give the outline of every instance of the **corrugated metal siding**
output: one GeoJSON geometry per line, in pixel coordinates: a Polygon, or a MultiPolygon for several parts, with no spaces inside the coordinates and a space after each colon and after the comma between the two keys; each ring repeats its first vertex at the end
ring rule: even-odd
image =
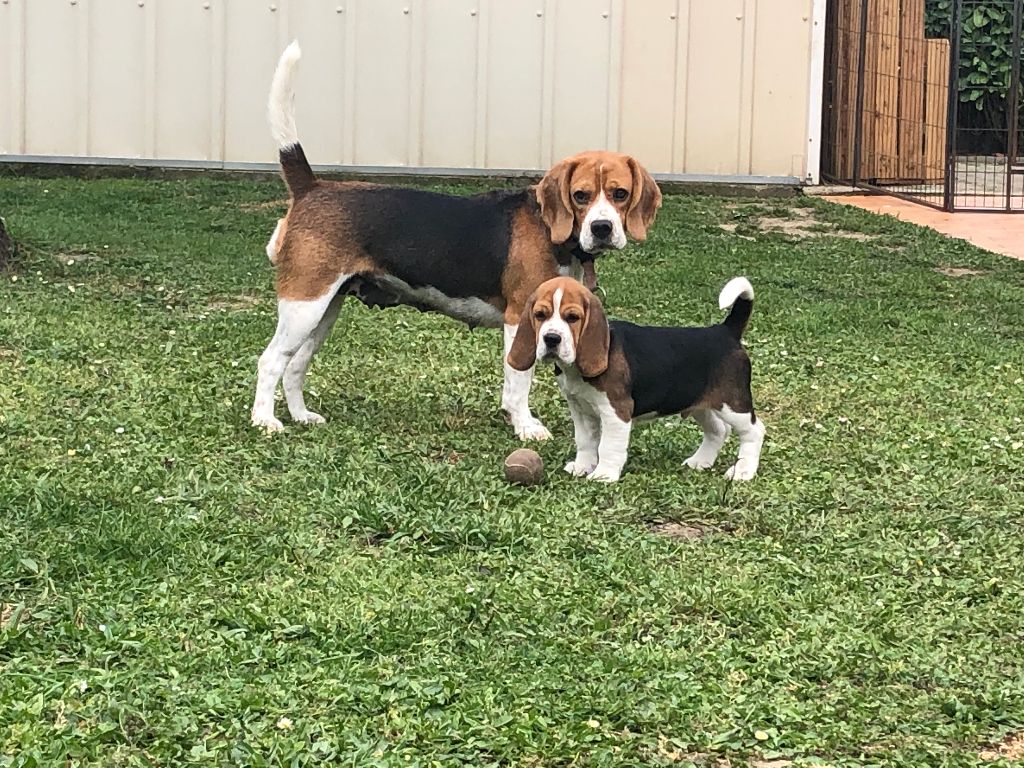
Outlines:
{"type": "Polygon", "coordinates": [[[589,148],[611,148],[635,154],[656,173],[804,177],[807,167],[813,0],[4,0],[0,5],[0,36],[6,65],[0,79],[0,152],[10,156],[43,155],[246,163],[271,163],[275,157],[264,115],[267,90],[276,59],[288,40],[297,37],[304,48],[297,99],[299,132],[313,162],[328,165],[542,170],[560,157],[589,148]]]}

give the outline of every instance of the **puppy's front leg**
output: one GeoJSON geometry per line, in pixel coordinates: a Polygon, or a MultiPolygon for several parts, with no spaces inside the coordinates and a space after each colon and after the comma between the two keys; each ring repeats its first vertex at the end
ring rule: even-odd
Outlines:
{"type": "Polygon", "coordinates": [[[609,405],[599,410],[601,432],[598,450],[598,465],[588,477],[588,479],[606,482],[614,482],[618,481],[627,458],[632,422],[628,421],[623,422],[609,405]]]}
{"type": "Polygon", "coordinates": [[[587,404],[572,398],[567,398],[570,412],[574,423],[575,435],[576,455],[574,459],[566,464],[564,468],[566,472],[576,477],[587,475],[593,471],[598,463],[598,446],[600,435],[600,422],[598,417],[587,404]]]}

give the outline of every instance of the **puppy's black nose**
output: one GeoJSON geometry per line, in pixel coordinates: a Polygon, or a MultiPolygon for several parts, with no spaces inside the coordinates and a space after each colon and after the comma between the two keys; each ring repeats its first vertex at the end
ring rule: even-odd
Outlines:
{"type": "Polygon", "coordinates": [[[544,333],[543,340],[548,349],[557,347],[561,341],[561,337],[558,333],[544,333]]]}
{"type": "Polygon", "coordinates": [[[591,225],[591,232],[597,239],[606,240],[611,236],[613,228],[611,221],[607,220],[594,220],[591,225]]]}

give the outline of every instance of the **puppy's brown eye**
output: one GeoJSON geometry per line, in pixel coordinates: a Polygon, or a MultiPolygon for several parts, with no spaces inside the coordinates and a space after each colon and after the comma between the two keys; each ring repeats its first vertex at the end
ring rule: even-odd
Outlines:
{"type": "Polygon", "coordinates": [[[573,193],[573,198],[577,204],[585,204],[589,201],[590,197],[589,193],[583,190],[579,190],[573,193]]]}
{"type": "Polygon", "coordinates": [[[542,322],[546,317],[546,312],[542,310],[539,310],[534,313],[534,318],[542,322]]]}
{"type": "Polygon", "coordinates": [[[628,191],[623,188],[616,188],[612,193],[613,200],[621,202],[628,198],[629,194],[628,191]]]}
{"type": "Polygon", "coordinates": [[[564,318],[565,322],[569,324],[574,324],[580,320],[580,315],[573,313],[568,313],[564,318]]]}

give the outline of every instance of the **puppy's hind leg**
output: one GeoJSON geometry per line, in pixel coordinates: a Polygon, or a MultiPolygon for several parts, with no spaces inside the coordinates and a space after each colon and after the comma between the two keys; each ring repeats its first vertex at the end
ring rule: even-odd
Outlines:
{"type": "Polygon", "coordinates": [[[277,385],[289,364],[299,351],[314,335],[329,309],[339,288],[347,276],[341,275],[321,296],[311,300],[298,300],[280,299],[278,303],[278,325],[274,336],[259,360],[257,384],[252,413],[252,424],[269,432],[281,431],[284,425],[274,416],[274,396],[277,385]]]}
{"type": "Polygon", "coordinates": [[[759,460],[765,434],[764,423],[751,412],[739,413],[734,411],[726,404],[717,414],[736,431],[740,444],[737,462],[725,472],[725,476],[731,480],[751,480],[756,474],[759,464],[759,460]]]}
{"type": "Polygon", "coordinates": [[[710,409],[697,409],[690,414],[703,430],[703,441],[695,453],[684,461],[684,465],[693,469],[702,470],[712,467],[731,431],[730,425],[710,409]]]}

